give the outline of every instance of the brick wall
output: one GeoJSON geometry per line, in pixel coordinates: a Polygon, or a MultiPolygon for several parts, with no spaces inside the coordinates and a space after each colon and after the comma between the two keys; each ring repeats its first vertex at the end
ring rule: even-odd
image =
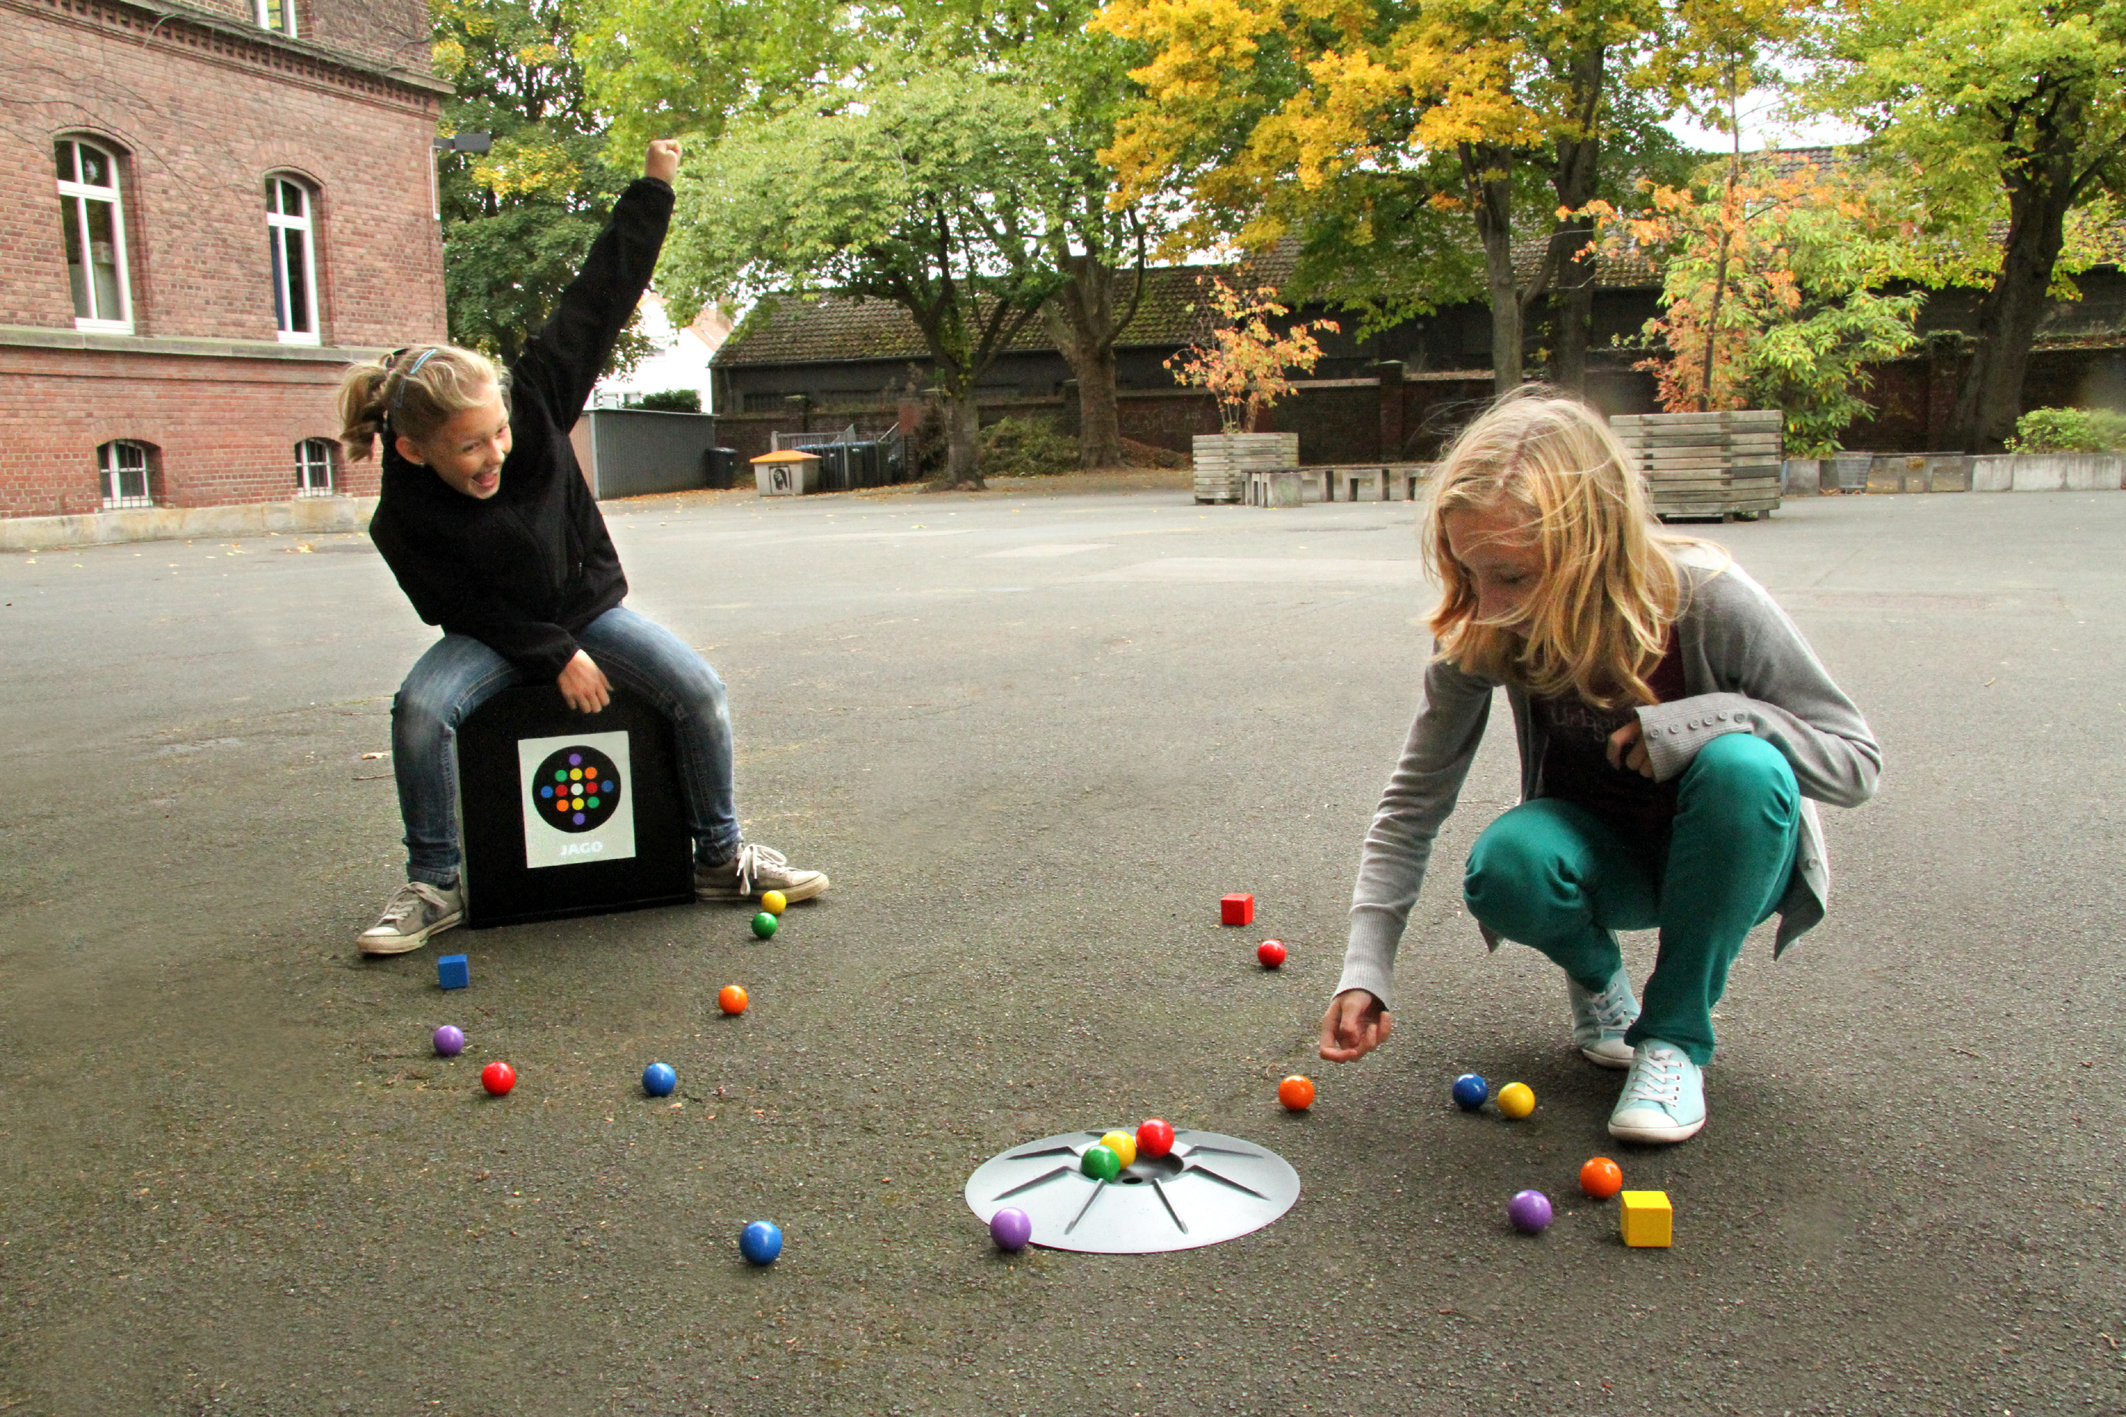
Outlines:
{"type": "MultiPolygon", "coordinates": [[[[338,434],[333,400],[342,366],[323,361],[124,354],[0,346],[0,427],[7,429],[6,447],[0,450],[0,516],[93,512],[102,504],[95,450],[112,438],[143,442],[158,451],[156,501],[180,507],[288,499],[296,494],[296,442],[338,434]]],[[[378,471],[374,459],[350,464],[335,453],[335,489],[357,495],[375,495],[378,471]]]]}
{"type": "Polygon", "coordinates": [[[234,22],[221,27],[109,0],[0,0],[0,39],[9,53],[9,104],[0,109],[0,327],[74,330],[51,148],[60,135],[87,136],[120,153],[134,336],[89,338],[90,349],[51,349],[1,328],[0,514],[93,510],[95,446],[113,435],[138,438],[162,449],[162,500],[174,505],[282,499],[293,492],[295,439],[333,433],[330,392],[353,352],[445,337],[441,243],[433,213],[430,146],[442,92],[425,70],[425,9],[415,0],[297,0],[301,39],[284,43],[251,25],[251,0],[209,0],[234,22]],[[278,346],[265,209],[264,179],[272,172],[294,174],[311,187],[320,347],[297,359],[193,357],[173,351],[171,340],[278,346]]]}

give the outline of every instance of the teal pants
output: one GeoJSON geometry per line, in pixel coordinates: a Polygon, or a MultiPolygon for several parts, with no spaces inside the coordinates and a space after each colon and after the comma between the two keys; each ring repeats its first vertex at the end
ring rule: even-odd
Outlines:
{"type": "Polygon", "coordinates": [[[1479,836],[1467,863],[1463,892],[1472,915],[1497,934],[1540,950],[1586,988],[1600,991],[1623,963],[1615,931],[1659,928],[1656,967],[1641,993],[1642,1011],[1626,1042],[1664,1041],[1704,1065],[1715,1049],[1711,1012],[1724,993],[1728,972],[1749,930],[1772,914],[1788,886],[1800,834],[1800,796],[1791,767],[1777,749],[1745,733],[1730,733],[1704,746],[1679,781],[1679,810],[1663,857],[1659,843],[1628,841],[1584,808],[1558,799],[1532,799],[1504,813],[1479,836]]]}

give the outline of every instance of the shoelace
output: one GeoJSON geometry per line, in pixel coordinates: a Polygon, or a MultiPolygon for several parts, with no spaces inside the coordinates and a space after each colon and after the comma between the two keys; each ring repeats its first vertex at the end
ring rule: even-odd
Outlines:
{"type": "Polygon", "coordinates": [[[435,889],[421,882],[407,882],[389,901],[383,913],[382,922],[397,925],[415,913],[423,901],[440,908],[445,904],[442,897],[435,889]]]}
{"type": "Polygon", "coordinates": [[[787,857],[779,851],[752,843],[746,843],[740,850],[734,864],[741,894],[751,894],[753,878],[764,873],[763,868],[768,872],[781,872],[787,869],[787,857]]]}
{"type": "Polygon", "coordinates": [[[1678,1065],[1677,1055],[1648,1049],[1643,1051],[1635,1058],[1627,1092],[1627,1100],[1631,1102],[1648,1101],[1667,1105],[1679,1102],[1681,1091],[1681,1069],[1678,1065]]]}
{"type": "Polygon", "coordinates": [[[1606,991],[1595,1000],[1598,1021],[1604,1029],[1612,1030],[1627,1027],[1633,1020],[1633,1015],[1627,1010],[1627,994],[1621,988],[1606,991]]]}

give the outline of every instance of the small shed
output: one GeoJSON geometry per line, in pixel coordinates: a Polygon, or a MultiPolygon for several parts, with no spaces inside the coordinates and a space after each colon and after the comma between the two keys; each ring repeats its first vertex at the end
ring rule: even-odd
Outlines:
{"type": "Polygon", "coordinates": [[[763,495],[797,495],[815,492],[819,489],[821,460],[817,452],[798,449],[784,449],[759,456],[750,460],[755,470],[758,492],[763,495]]]}

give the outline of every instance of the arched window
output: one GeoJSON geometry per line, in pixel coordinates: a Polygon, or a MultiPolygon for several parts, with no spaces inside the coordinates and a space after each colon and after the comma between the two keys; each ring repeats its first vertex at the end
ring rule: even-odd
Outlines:
{"type": "Polygon", "coordinates": [[[298,497],[327,496],[333,493],[333,467],[335,443],[327,438],[311,438],[295,444],[298,497]]]}
{"type": "Polygon", "coordinates": [[[267,195],[270,257],[279,339],[285,343],[316,344],[320,342],[315,293],[313,194],[306,186],[288,177],[276,176],[267,179],[267,195]]]}
{"type": "Polygon", "coordinates": [[[155,505],[152,493],[152,448],[137,441],[119,439],[105,443],[98,448],[98,460],[101,477],[103,506],[107,509],[150,507],[155,505]]]}
{"type": "Polygon", "coordinates": [[[109,150],[82,138],[60,138],[55,144],[58,195],[62,209],[63,237],[77,328],[128,333],[132,328],[118,160],[109,150]]]}
{"type": "Polygon", "coordinates": [[[295,0],[255,0],[255,12],[258,24],[262,27],[292,36],[298,33],[296,21],[295,0]]]}

